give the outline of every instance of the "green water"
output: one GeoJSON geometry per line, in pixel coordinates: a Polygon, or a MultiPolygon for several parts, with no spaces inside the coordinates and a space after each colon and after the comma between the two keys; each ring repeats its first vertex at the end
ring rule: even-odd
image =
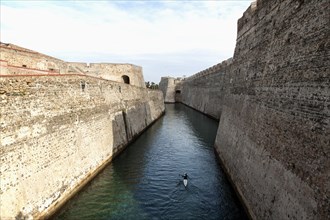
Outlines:
{"type": "Polygon", "coordinates": [[[245,214],[225,176],[219,165],[213,149],[213,145],[217,129],[217,122],[181,104],[166,105],[166,115],[156,122],[109,165],[90,183],[70,201],[62,209],[54,218],[59,219],[193,219],[247,219],[245,214]],[[188,186],[184,188],[181,175],[185,172],[189,175],[188,186]]]}

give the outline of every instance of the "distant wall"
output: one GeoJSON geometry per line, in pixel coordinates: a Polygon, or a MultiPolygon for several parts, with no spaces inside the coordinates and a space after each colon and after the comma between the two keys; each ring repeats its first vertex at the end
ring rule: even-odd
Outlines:
{"type": "Polygon", "coordinates": [[[182,79],[181,78],[165,77],[161,77],[161,80],[159,84],[159,89],[162,91],[164,98],[165,103],[174,103],[179,101],[177,100],[181,100],[181,83],[182,79]]]}
{"type": "Polygon", "coordinates": [[[73,72],[79,72],[85,74],[110,80],[120,82],[124,82],[123,80],[123,76],[128,76],[130,81],[130,84],[133,85],[145,88],[145,85],[142,71],[142,67],[130,64],[122,64],[100,63],[89,63],[91,64],[83,63],[75,63],[72,62],[68,63],[71,68],[73,72]]]}
{"type": "Polygon", "coordinates": [[[175,79],[171,77],[162,77],[160,82],[159,84],[159,88],[162,92],[164,97],[164,101],[167,103],[175,103],[175,79]]]}
{"type": "Polygon", "coordinates": [[[330,184],[329,186],[330,172],[330,59],[329,16],[330,6],[327,0],[312,0],[308,1],[294,0],[259,0],[248,9],[238,23],[238,33],[235,53],[231,63],[212,68],[190,77],[182,83],[182,102],[220,120],[215,146],[223,164],[253,219],[330,219],[330,184]]]}
{"type": "Polygon", "coordinates": [[[24,48],[11,44],[0,43],[0,65],[1,71],[0,75],[16,75],[39,74],[68,74],[66,73],[88,75],[101,78],[124,83],[123,76],[129,77],[129,84],[140,87],[145,88],[144,78],[143,76],[142,67],[131,64],[94,63],[88,64],[87,63],[71,62],[66,62],[59,59],[24,48]]]}
{"type": "Polygon", "coordinates": [[[0,209],[1,219],[46,216],[54,211],[60,204],[71,196],[79,187],[85,183],[115,155],[123,149],[126,145],[164,112],[163,98],[161,92],[109,81],[86,76],[62,75],[55,76],[16,76],[0,77],[1,140],[0,145],[1,204],[0,209]]]}
{"type": "Polygon", "coordinates": [[[220,119],[221,114],[225,96],[230,85],[233,81],[224,73],[230,72],[232,67],[231,64],[231,58],[230,60],[225,61],[210,68],[185,79],[181,85],[182,102],[200,111],[205,113],[218,120],[220,119]]]}

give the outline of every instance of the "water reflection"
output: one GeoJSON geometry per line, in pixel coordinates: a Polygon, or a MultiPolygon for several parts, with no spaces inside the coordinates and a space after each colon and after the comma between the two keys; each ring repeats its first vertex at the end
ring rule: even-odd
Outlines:
{"type": "Polygon", "coordinates": [[[245,215],[217,162],[212,146],[214,142],[217,126],[217,122],[183,105],[166,105],[166,115],[159,120],[133,143],[83,190],[63,208],[61,212],[57,215],[56,219],[246,219],[245,215]],[[184,188],[180,174],[188,172],[189,178],[188,186],[184,188]]]}

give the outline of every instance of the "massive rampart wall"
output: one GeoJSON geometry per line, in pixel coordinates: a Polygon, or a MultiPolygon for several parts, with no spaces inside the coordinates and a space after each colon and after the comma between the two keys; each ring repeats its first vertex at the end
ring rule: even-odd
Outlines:
{"type": "Polygon", "coordinates": [[[294,0],[260,0],[246,11],[238,23],[237,43],[232,63],[228,65],[222,65],[189,78],[182,83],[182,102],[220,120],[215,146],[223,164],[253,219],[330,219],[330,187],[329,183],[330,175],[330,44],[329,32],[330,22],[329,16],[330,6],[327,0],[312,0],[308,1],[294,0]]]}
{"type": "Polygon", "coordinates": [[[23,218],[30,216],[39,217],[48,215],[85,183],[115,155],[119,152],[137,135],[141,132],[164,112],[163,98],[160,91],[153,91],[142,88],[92,77],[75,75],[59,75],[49,76],[12,76],[0,77],[1,138],[0,147],[1,203],[0,207],[1,219],[23,218]]]}

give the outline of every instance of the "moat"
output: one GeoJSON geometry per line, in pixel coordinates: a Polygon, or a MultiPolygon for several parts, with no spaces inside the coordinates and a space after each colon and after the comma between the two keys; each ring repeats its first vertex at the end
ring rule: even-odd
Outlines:
{"type": "Polygon", "coordinates": [[[166,105],[166,114],[147,130],[133,143],[100,173],[97,177],[72,199],[68,202],[54,218],[59,219],[247,219],[245,213],[218,162],[213,147],[217,129],[217,122],[194,110],[180,104],[166,105]],[[186,189],[180,176],[184,172],[188,173],[189,179],[186,189]]]}

